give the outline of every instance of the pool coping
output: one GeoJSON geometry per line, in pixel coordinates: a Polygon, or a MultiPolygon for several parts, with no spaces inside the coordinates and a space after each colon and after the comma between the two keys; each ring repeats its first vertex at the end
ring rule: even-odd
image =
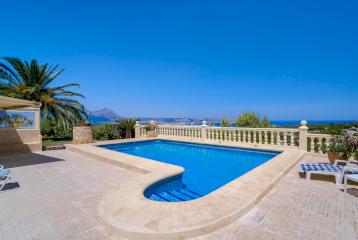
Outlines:
{"type": "MultiPolygon", "coordinates": [[[[278,155],[247,173],[205,196],[191,201],[181,202],[158,202],[147,199],[143,193],[150,185],[166,178],[175,176],[183,173],[184,169],[181,167],[106,149],[96,146],[101,145],[158,139],[224,146],[235,147],[249,147],[236,144],[206,142],[176,138],[157,137],[153,138],[107,141],[81,145],[66,145],[67,149],[80,153],[92,158],[122,167],[131,171],[138,173],[137,177],[121,184],[120,188],[109,192],[101,201],[98,208],[99,220],[114,237],[126,237],[132,239],[181,239],[203,235],[229,224],[244,214],[266,195],[271,189],[306,153],[295,149],[285,149],[278,155]]],[[[250,149],[278,151],[276,149],[269,149],[258,146],[250,149]]]]}

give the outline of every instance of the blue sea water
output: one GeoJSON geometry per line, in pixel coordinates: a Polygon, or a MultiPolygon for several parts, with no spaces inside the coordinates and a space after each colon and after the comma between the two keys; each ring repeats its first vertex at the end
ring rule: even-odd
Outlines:
{"type": "MultiPolygon", "coordinates": [[[[358,122],[358,120],[307,120],[308,124],[339,124],[354,123],[358,122]]],[[[284,127],[299,126],[301,121],[299,120],[287,120],[289,121],[283,120],[274,120],[269,122],[271,123],[271,124],[278,127],[284,127]]],[[[221,126],[221,124],[220,122],[216,122],[211,125],[217,126],[221,126]]],[[[235,127],[235,123],[233,121],[232,126],[235,127]]]]}
{"type": "Polygon", "coordinates": [[[151,141],[147,141],[107,145],[101,147],[116,151],[180,166],[184,167],[185,171],[181,179],[181,185],[176,185],[177,189],[165,189],[167,196],[163,196],[163,189],[158,187],[152,191],[150,195],[154,194],[152,199],[158,195],[170,201],[179,201],[192,200],[182,196],[177,199],[173,199],[174,195],[178,197],[179,192],[185,191],[197,194],[197,197],[205,195],[215,190],[246,173],[269,160],[279,154],[278,152],[262,151],[225,147],[220,147],[208,145],[186,143],[162,140],[155,140],[151,141]]]}
{"type": "MultiPolygon", "coordinates": [[[[351,123],[358,122],[357,120],[307,120],[308,124],[338,124],[351,123]]],[[[300,125],[300,121],[298,120],[293,120],[289,121],[271,121],[271,124],[278,126],[296,126],[300,125]]]]}

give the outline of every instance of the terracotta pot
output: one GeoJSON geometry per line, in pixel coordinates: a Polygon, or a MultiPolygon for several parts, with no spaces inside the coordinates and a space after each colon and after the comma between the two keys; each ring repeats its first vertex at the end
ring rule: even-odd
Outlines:
{"type": "Polygon", "coordinates": [[[334,161],[339,159],[340,160],[348,160],[347,156],[345,154],[339,153],[328,152],[328,158],[330,162],[330,163],[334,163],[334,161]]]}
{"type": "Polygon", "coordinates": [[[156,137],[157,135],[155,131],[156,130],[150,130],[152,131],[147,131],[147,137],[156,137]]]}

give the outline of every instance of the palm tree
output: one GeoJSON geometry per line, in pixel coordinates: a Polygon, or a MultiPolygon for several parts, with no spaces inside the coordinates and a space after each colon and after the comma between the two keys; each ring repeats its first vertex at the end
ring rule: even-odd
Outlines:
{"type": "Polygon", "coordinates": [[[69,87],[79,87],[79,84],[73,83],[66,84],[59,86],[53,86],[54,81],[65,69],[57,70],[58,65],[52,66],[48,64],[40,64],[35,60],[31,60],[31,62],[23,61],[18,58],[4,57],[0,63],[0,95],[28,100],[36,101],[41,103],[41,115],[42,119],[52,119],[61,129],[67,129],[83,120],[87,119],[87,115],[84,106],[73,97],[84,97],[80,94],[67,89],[69,87]]]}
{"type": "Polygon", "coordinates": [[[135,124],[138,119],[132,119],[128,118],[126,119],[120,119],[116,121],[119,125],[121,128],[125,130],[125,137],[128,138],[132,138],[132,132],[135,124]]]}

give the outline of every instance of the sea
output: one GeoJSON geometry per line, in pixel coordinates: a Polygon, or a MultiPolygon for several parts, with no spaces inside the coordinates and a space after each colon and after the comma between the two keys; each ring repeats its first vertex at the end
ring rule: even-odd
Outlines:
{"type": "MultiPolygon", "coordinates": [[[[341,124],[358,123],[358,120],[307,120],[308,124],[341,124]]],[[[270,121],[271,124],[278,127],[282,127],[287,126],[287,127],[294,126],[299,126],[301,121],[302,120],[291,120],[287,121],[283,120],[276,120],[270,121]]],[[[216,126],[220,126],[221,125],[220,122],[214,122],[216,123],[212,123],[212,125],[216,126]]],[[[234,122],[233,125],[234,127],[234,122]]]]}

